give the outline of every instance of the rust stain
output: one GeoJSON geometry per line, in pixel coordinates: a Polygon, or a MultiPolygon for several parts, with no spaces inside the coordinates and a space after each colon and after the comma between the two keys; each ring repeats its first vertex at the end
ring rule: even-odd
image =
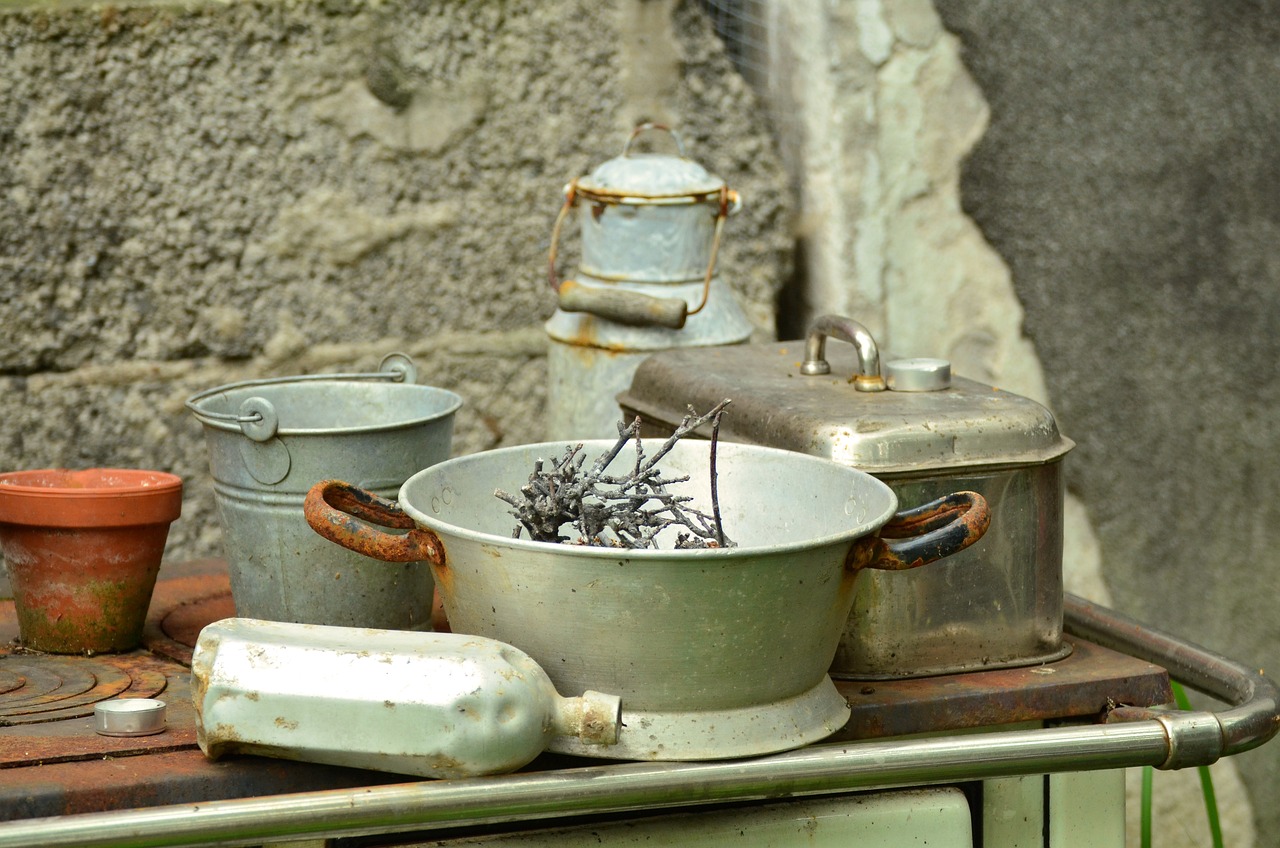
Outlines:
{"type": "Polygon", "coordinates": [[[1155,665],[1076,639],[1072,655],[1046,666],[988,670],[929,677],[889,680],[835,680],[838,689],[853,709],[849,722],[832,740],[879,738],[926,731],[943,731],[1000,725],[1012,722],[1074,718],[1102,720],[1110,704],[1125,703],[1141,708],[1167,703],[1172,698],[1167,672],[1155,665]],[[1057,670],[1053,675],[1036,673],[1047,666],[1057,670]]]}
{"type": "Polygon", "coordinates": [[[587,316],[580,323],[576,331],[562,340],[572,349],[578,348],[572,352],[577,353],[582,364],[592,366],[597,357],[604,357],[606,361],[618,355],[634,352],[624,344],[617,342],[606,342],[598,339],[596,323],[591,316],[587,316]]]}
{"type": "Polygon", "coordinates": [[[327,480],[315,484],[309,491],[304,501],[304,514],[309,525],[322,536],[357,553],[388,562],[444,561],[444,548],[438,537],[431,530],[417,527],[413,519],[401,510],[395,502],[341,481],[327,480]],[[379,528],[394,528],[410,531],[402,535],[389,533],[379,528]]]}
{"type": "Polygon", "coordinates": [[[431,614],[432,627],[435,632],[451,632],[451,627],[449,623],[446,610],[438,586],[433,591],[433,600],[431,614]]]}
{"type": "Polygon", "coordinates": [[[964,549],[983,537],[990,523],[990,510],[985,499],[977,492],[956,492],[915,508],[898,512],[868,543],[869,562],[862,563],[860,554],[857,562],[860,566],[886,570],[903,570],[917,567],[939,560],[964,549]]]}
{"type": "Polygon", "coordinates": [[[451,606],[455,596],[454,583],[454,572],[442,556],[439,563],[432,562],[431,567],[437,590],[447,608],[451,606]]]}

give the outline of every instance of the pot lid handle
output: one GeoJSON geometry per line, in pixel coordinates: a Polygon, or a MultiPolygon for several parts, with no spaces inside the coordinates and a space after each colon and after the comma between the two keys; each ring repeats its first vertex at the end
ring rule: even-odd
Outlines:
{"type": "Polygon", "coordinates": [[[831,336],[854,345],[857,351],[859,361],[858,372],[850,379],[858,391],[877,392],[886,390],[886,384],[881,372],[878,346],[869,331],[859,322],[843,316],[828,314],[819,317],[811,324],[806,340],[804,361],[801,366],[801,373],[806,376],[814,376],[830,374],[830,367],[825,358],[826,337],[831,336]]]}

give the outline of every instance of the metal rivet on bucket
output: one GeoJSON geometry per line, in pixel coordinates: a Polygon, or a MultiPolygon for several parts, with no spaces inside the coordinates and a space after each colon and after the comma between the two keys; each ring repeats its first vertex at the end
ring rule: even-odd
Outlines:
{"type": "Polygon", "coordinates": [[[257,442],[264,442],[272,438],[277,432],[279,425],[279,419],[275,407],[267,399],[260,397],[252,397],[245,400],[241,405],[239,410],[241,429],[247,437],[257,442]]]}
{"type": "Polygon", "coordinates": [[[397,352],[392,352],[383,357],[379,364],[379,373],[394,375],[399,375],[400,381],[406,384],[413,384],[417,382],[418,374],[416,365],[408,355],[397,352]]]}

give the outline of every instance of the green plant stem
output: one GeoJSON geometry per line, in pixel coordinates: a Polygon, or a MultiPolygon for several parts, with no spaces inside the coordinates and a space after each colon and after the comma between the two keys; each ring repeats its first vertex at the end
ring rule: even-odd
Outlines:
{"type": "MultiPolygon", "coordinates": [[[[1213,848],[1223,848],[1224,844],[1212,778],[1208,766],[1199,766],[1198,770],[1210,831],[1213,848]]],[[[1181,710],[1191,711],[1190,702],[1180,684],[1171,680],[1171,687],[1177,707],[1181,710]]]]}
{"type": "Polygon", "coordinates": [[[1141,800],[1140,805],[1140,848],[1152,848],[1152,789],[1154,769],[1150,766],[1144,766],[1142,773],[1141,800]]]}

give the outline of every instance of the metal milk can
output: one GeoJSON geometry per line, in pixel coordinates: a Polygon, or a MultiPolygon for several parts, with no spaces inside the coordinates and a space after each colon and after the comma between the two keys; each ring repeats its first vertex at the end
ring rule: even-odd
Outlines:
{"type": "Polygon", "coordinates": [[[616,437],[621,413],[614,396],[629,386],[634,371],[648,354],[670,348],[733,344],[747,341],[753,328],[715,267],[725,219],[740,206],[739,196],[721,179],[686,157],[681,139],[670,127],[643,123],[632,132],[621,154],[565,186],[565,200],[553,230],[549,258],[549,282],[557,294],[557,310],[545,326],[550,339],[547,434],[552,441],[616,437]],[[559,280],[556,257],[561,226],[574,208],[579,209],[581,260],[573,279],[559,280]],[[678,154],[631,152],[637,136],[650,129],[669,133],[678,154]]]}

